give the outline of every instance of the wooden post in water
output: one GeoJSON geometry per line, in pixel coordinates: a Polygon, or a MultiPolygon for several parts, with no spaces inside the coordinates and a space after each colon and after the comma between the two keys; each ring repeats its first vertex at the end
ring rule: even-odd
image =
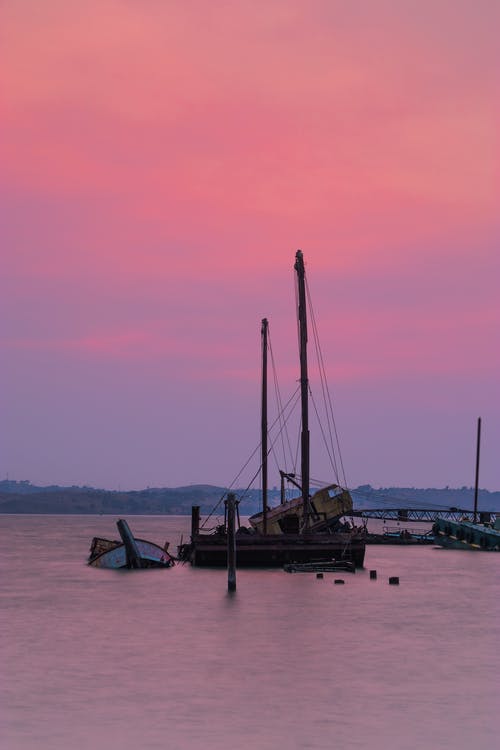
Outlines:
{"type": "Polygon", "coordinates": [[[473,522],[477,524],[478,500],[478,494],[479,472],[480,452],[481,430],[481,418],[479,416],[477,426],[477,434],[476,457],[475,486],[474,503],[474,509],[473,522]]]}
{"type": "Polygon", "coordinates": [[[200,517],[200,506],[192,506],[191,523],[191,541],[199,533],[200,517]]]}
{"type": "Polygon", "coordinates": [[[228,591],[232,592],[236,591],[236,549],[235,526],[235,521],[236,499],[234,494],[229,493],[226,501],[227,509],[227,559],[228,581],[228,591]]]}

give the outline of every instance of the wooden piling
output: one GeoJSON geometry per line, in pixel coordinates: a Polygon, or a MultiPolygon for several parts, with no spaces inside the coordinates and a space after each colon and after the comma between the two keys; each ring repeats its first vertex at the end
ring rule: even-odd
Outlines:
{"type": "Polygon", "coordinates": [[[200,506],[192,506],[191,523],[191,536],[192,540],[199,533],[200,519],[200,506]]]}
{"type": "Polygon", "coordinates": [[[235,524],[236,499],[234,494],[229,493],[226,503],[227,505],[227,560],[228,582],[228,591],[232,592],[236,591],[236,547],[235,524]]]}

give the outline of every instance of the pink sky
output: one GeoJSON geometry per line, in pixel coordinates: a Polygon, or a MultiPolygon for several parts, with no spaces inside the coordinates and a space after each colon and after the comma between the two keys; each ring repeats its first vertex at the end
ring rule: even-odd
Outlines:
{"type": "MultiPolygon", "coordinates": [[[[293,391],[298,376],[293,281],[294,250],[303,249],[325,357],[349,484],[436,486],[473,485],[476,417],[483,416],[482,486],[500,490],[499,203],[500,6],[492,0],[414,0],[244,2],[67,0],[8,0],[0,7],[0,169],[2,416],[0,476],[42,483],[84,484],[121,489],[198,483],[229,484],[259,439],[260,319],[268,316],[283,394],[293,391]]],[[[313,475],[329,481],[329,464],[318,454],[313,457],[313,475]]]]}

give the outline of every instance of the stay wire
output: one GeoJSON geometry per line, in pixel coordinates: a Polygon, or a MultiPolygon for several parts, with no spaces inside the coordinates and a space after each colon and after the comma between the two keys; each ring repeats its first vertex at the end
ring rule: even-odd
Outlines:
{"type": "MultiPolygon", "coordinates": [[[[339,473],[335,456],[335,451],[331,424],[326,393],[327,389],[326,375],[320,346],[316,320],[309,288],[306,281],[306,288],[310,315],[311,317],[316,354],[317,359],[324,405],[328,428],[331,450],[331,461],[337,481],[340,482],[339,477],[339,473]]],[[[326,444],[326,437],[324,436],[325,446],[326,444]]],[[[319,415],[317,415],[319,421],[319,415]]]]}
{"type": "MultiPolygon", "coordinates": [[[[277,374],[273,349],[272,346],[270,333],[268,328],[268,344],[271,361],[276,402],[278,407],[278,415],[281,419],[284,413],[284,412],[277,374]]],[[[290,441],[289,431],[285,429],[283,434],[282,432],[282,445],[281,445],[283,456],[283,466],[285,466],[287,461],[286,455],[285,436],[291,463],[293,465],[293,456],[290,441]]],[[[278,460],[277,463],[279,465],[278,460]]]]}
{"type": "MultiPolygon", "coordinates": [[[[227,488],[219,500],[205,519],[200,528],[204,528],[210,519],[216,512],[224,500],[227,495],[234,486],[240,477],[261,447],[261,442],[258,444],[233,480],[227,488]]],[[[296,391],[291,395],[284,407],[284,412],[288,408],[293,399],[297,397],[299,389],[297,386],[296,391]]],[[[248,487],[252,484],[261,469],[261,465],[245,491],[246,493],[248,491],[248,487]]],[[[272,424],[270,430],[273,429],[280,417],[279,414],[272,424]]],[[[294,406],[285,421],[286,422],[293,411],[294,406]]]]}
{"type": "Polygon", "coordinates": [[[333,404],[326,376],[326,370],[321,345],[319,339],[317,324],[308,283],[306,277],[306,289],[309,308],[313,327],[313,331],[320,372],[320,378],[322,386],[324,402],[333,454],[335,454],[331,424],[333,428],[341,472],[341,482],[338,471],[335,464],[334,469],[337,475],[337,482],[347,488],[347,480],[340,446],[340,442],[336,422],[334,415],[333,404]]]}
{"type": "MultiPolygon", "coordinates": [[[[245,499],[249,489],[255,481],[262,469],[262,463],[258,468],[254,475],[251,479],[247,486],[243,491],[240,496],[240,500],[245,499]]],[[[268,450],[267,455],[269,456],[272,450],[275,457],[275,461],[277,459],[273,450],[275,442],[279,439],[281,432],[281,428],[272,442],[271,440],[271,445],[268,450]]],[[[295,392],[296,397],[295,403],[287,416],[284,421],[284,428],[288,420],[293,412],[298,399],[298,388],[295,392]]],[[[271,426],[270,430],[272,430],[278,421],[278,417],[271,426]]],[[[252,455],[254,455],[261,446],[262,444],[260,442],[256,449],[252,455]]],[[[293,398],[293,395],[287,403],[286,408],[290,403],[293,398]]]]}
{"type": "Polygon", "coordinates": [[[325,446],[327,452],[334,471],[337,484],[340,484],[339,476],[332,444],[329,445],[324,430],[323,425],[320,418],[314,397],[312,393],[311,389],[309,389],[310,396],[318,422],[325,446]]]}
{"type": "MultiPolygon", "coordinates": [[[[279,463],[276,452],[274,449],[275,444],[283,431],[285,430],[288,436],[287,426],[288,422],[294,411],[300,398],[299,387],[295,390],[295,400],[287,416],[283,419],[283,423],[280,427],[280,429],[276,438],[272,439],[271,446],[272,453],[277,467],[279,470],[279,463]]],[[[293,457],[292,459],[292,468],[296,469],[294,464],[293,466],[293,457]]],[[[269,435],[274,426],[273,424],[269,431],[269,435]]],[[[284,465],[286,465],[286,461],[284,465]]]]}

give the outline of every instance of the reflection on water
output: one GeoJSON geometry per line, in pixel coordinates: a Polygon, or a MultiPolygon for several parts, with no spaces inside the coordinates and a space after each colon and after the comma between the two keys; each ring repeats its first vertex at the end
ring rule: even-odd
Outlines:
{"type": "MultiPolygon", "coordinates": [[[[440,550],[432,547],[367,547],[366,570],[342,575],[347,585],[333,586],[334,573],[317,580],[314,574],[288,574],[281,571],[238,571],[236,595],[228,596],[226,572],[178,566],[171,570],[105,571],[84,565],[93,535],[116,536],[113,517],[3,516],[0,552],[3,573],[0,585],[2,620],[2,748],[9,750],[87,750],[112,744],[122,750],[137,748],[183,750],[271,750],[282,745],[288,749],[359,748],[402,750],[424,747],[480,750],[496,746],[495,715],[498,708],[498,607],[500,554],[440,550]],[[400,587],[387,585],[392,574],[400,577],[400,587]],[[377,569],[379,579],[370,581],[368,569],[377,569]]],[[[162,545],[167,538],[174,547],[189,534],[189,517],[128,517],[133,533],[162,545]]]]}

